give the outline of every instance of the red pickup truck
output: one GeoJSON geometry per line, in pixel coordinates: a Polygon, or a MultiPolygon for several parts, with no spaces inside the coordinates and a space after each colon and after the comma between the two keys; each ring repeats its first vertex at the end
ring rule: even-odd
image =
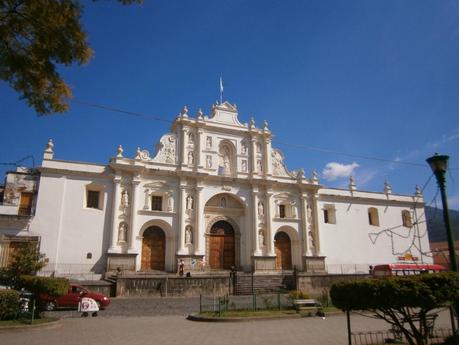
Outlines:
{"type": "Polygon", "coordinates": [[[45,309],[49,311],[53,310],[57,308],[78,308],[78,304],[80,297],[86,297],[94,299],[98,305],[101,310],[106,308],[110,304],[110,300],[108,297],[101,293],[91,291],[79,285],[74,284],[70,284],[69,287],[68,293],[65,295],[57,297],[44,294],[40,295],[41,304],[43,305],[45,309]]]}

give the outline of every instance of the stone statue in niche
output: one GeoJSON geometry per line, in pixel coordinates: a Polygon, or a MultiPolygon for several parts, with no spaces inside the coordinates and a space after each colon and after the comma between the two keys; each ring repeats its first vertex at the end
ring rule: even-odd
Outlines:
{"type": "Polygon", "coordinates": [[[194,163],[194,154],[191,150],[188,154],[188,165],[193,165],[194,163]]]}
{"type": "Polygon", "coordinates": [[[225,174],[230,172],[230,162],[229,157],[225,155],[223,159],[224,169],[225,174]]]}
{"type": "Polygon", "coordinates": [[[121,243],[125,243],[127,239],[127,227],[126,223],[122,222],[121,224],[120,222],[118,233],[118,242],[121,243]]]}
{"type": "Polygon", "coordinates": [[[257,153],[261,153],[261,144],[257,142],[256,145],[256,149],[257,153]]]}
{"type": "Polygon", "coordinates": [[[212,168],[212,156],[208,155],[206,157],[206,168],[212,168]]]}
{"type": "Polygon", "coordinates": [[[186,209],[189,210],[194,209],[194,200],[193,196],[189,195],[188,195],[186,199],[186,209]]]}
{"type": "Polygon", "coordinates": [[[168,193],[167,196],[167,204],[168,210],[169,212],[173,212],[174,208],[174,202],[173,195],[172,193],[168,193]]]}
{"type": "Polygon", "coordinates": [[[191,226],[187,226],[185,230],[185,244],[187,245],[191,245],[193,240],[192,231],[192,230],[191,226]]]}
{"type": "Polygon", "coordinates": [[[121,197],[121,204],[122,208],[128,208],[129,206],[129,197],[128,192],[127,190],[123,190],[121,197]]]}
{"type": "Polygon", "coordinates": [[[241,145],[241,153],[243,154],[247,154],[247,145],[243,142],[241,145]]]}
{"type": "Polygon", "coordinates": [[[259,201],[258,204],[258,214],[259,216],[263,216],[264,214],[264,205],[262,201],[259,201]]]}
{"type": "Polygon", "coordinates": [[[259,248],[264,248],[265,244],[265,240],[264,231],[262,230],[260,230],[258,234],[258,240],[259,248]]]}
{"type": "Polygon", "coordinates": [[[261,160],[257,160],[257,168],[258,172],[262,172],[263,168],[262,170],[262,162],[261,160]]]}
{"type": "Polygon", "coordinates": [[[207,135],[206,142],[206,147],[207,149],[211,149],[212,147],[212,137],[208,136],[207,135]]]}
{"type": "Polygon", "coordinates": [[[248,161],[244,160],[242,162],[242,170],[243,172],[247,172],[247,162],[248,161]]]}
{"type": "Polygon", "coordinates": [[[222,197],[220,202],[220,206],[222,207],[226,207],[226,198],[224,197],[222,197]]]}
{"type": "Polygon", "coordinates": [[[195,144],[194,143],[194,134],[190,132],[188,135],[188,143],[191,145],[195,144]]]}

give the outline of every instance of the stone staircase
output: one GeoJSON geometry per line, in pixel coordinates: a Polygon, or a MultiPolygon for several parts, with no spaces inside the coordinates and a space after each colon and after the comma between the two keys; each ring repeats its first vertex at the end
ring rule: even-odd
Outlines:
{"type": "Polygon", "coordinates": [[[104,277],[103,280],[110,283],[111,284],[110,291],[110,295],[111,297],[115,297],[116,295],[116,289],[117,281],[118,277],[116,273],[111,273],[107,272],[104,277]]]}
{"type": "Polygon", "coordinates": [[[265,294],[277,293],[295,289],[295,278],[293,274],[280,274],[258,275],[253,275],[249,273],[241,273],[237,272],[236,284],[233,291],[235,295],[265,294]]]}

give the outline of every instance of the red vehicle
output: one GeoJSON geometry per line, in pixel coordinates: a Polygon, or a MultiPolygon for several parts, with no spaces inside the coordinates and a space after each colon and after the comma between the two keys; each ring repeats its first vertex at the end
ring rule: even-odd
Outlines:
{"type": "Polygon", "coordinates": [[[70,284],[69,289],[67,294],[59,297],[50,296],[45,294],[40,295],[41,301],[45,307],[45,309],[49,311],[53,310],[57,308],[78,308],[78,304],[80,297],[86,297],[94,299],[98,305],[101,310],[106,308],[110,304],[110,300],[108,297],[101,293],[91,291],[79,285],[74,284],[70,284]]]}
{"type": "Polygon", "coordinates": [[[388,264],[378,265],[374,266],[373,271],[373,275],[376,277],[393,276],[397,276],[412,275],[426,273],[435,273],[444,271],[447,269],[443,266],[434,264],[418,264],[398,263],[393,264],[388,264]]]}

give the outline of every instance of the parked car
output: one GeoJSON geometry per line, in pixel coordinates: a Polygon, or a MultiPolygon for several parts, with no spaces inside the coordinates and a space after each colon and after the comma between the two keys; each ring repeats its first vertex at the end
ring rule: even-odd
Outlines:
{"type": "Polygon", "coordinates": [[[98,305],[101,310],[106,308],[110,303],[110,299],[106,296],[104,294],[88,290],[82,286],[74,284],[70,284],[69,289],[67,294],[59,297],[51,296],[44,294],[40,294],[40,300],[45,309],[49,311],[53,310],[57,308],[78,308],[78,304],[81,297],[86,297],[94,299],[98,305]]]}

